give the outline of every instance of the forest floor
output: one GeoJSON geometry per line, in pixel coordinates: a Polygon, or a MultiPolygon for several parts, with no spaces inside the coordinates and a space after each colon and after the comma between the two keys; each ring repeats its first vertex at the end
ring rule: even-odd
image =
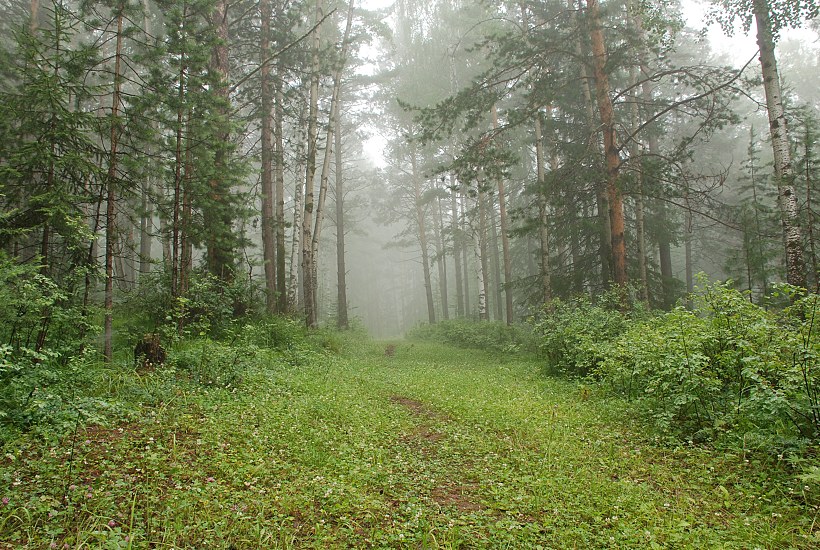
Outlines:
{"type": "MultiPolygon", "coordinates": [[[[545,377],[537,360],[420,343],[359,342],[349,351],[291,365],[274,358],[246,377],[239,389],[175,387],[170,399],[144,406],[142,415],[114,425],[81,427],[55,444],[32,437],[5,448],[0,459],[0,548],[817,548],[820,540],[815,513],[777,465],[694,447],[669,448],[640,435],[640,427],[624,420],[623,405],[580,384],[545,377]]],[[[154,382],[145,377],[146,394],[154,382]]]]}

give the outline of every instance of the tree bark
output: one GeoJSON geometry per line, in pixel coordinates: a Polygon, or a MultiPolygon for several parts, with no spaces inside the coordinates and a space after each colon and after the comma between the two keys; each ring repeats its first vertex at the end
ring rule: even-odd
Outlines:
{"type": "Polygon", "coordinates": [[[217,40],[212,50],[209,69],[215,81],[214,93],[221,104],[215,109],[216,119],[213,130],[214,146],[214,174],[209,183],[212,204],[204,213],[206,232],[206,260],[209,272],[223,280],[229,280],[233,275],[233,250],[226,237],[232,232],[232,217],[225,204],[230,190],[226,180],[228,156],[230,103],[229,74],[229,35],[228,0],[216,0],[211,13],[211,21],[217,40]]]}
{"type": "Polygon", "coordinates": [[[436,320],[431,278],[427,236],[426,231],[425,210],[422,202],[421,183],[417,168],[417,161],[415,151],[411,151],[411,174],[413,186],[414,198],[414,204],[422,262],[428,317],[429,324],[434,324],[436,320]]]}
{"type": "Polygon", "coordinates": [[[449,303],[447,279],[446,254],[446,250],[444,246],[442,237],[443,225],[440,198],[437,196],[433,205],[433,222],[435,246],[437,261],[439,290],[441,299],[442,319],[449,320],[449,303]]]}
{"type": "Polygon", "coordinates": [[[534,120],[536,155],[536,175],[538,187],[538,200],[539,222],[538,226],[539,246],[541,296],[544,304],[548,303],[552,300],[549,240],[548,197],[546,187],[546,178],[543,135],[540,110],[534,120]]]}
{"type": "MultiPolygon", "coordinates": [[[[345,29],[342,39],[340,56],[334,71],[328,123],[326,133],[324,158],[320,178],[319,195],[316,208],[314,229],[312,239],[312,250],[313,262],[311,274],[312,280],[311,286],[314,294],[313,299],[314,308],[318,309],[318,252],[324,216],[324,208],[328,187],[333,138],[340,114],[342,78],[349,46],[349,39],[352,27],[354,1],[350,0],[345,29]]],[[[318,311],[314,314],[318,318],[318,311]]]]}
{"type": "Polygon", "coordinates": [[[488,245],[487,241],[488,233],[488,225],[487,200],[486,193],[483,189],[484,183],[481,177],[478,182],[479,189],[477,201],[479,228],[477,238],[477,251],[478,259],[476,267],[478,274],[478,301],[479,319],[489,321],[488,290],[489,271],[488,260],[488,245]]]}
{"type": "MultiPolygon", "coordinates": [[[[645,231],[644,199],[643,192],[643,178],[641,148],[636,136],[640,123],[640,118],[637,97],[632,100],[630,112],[632,140],[629,145],[630,158],[636,178],[635,203],[636,230],[639,278],[639,291],[640,299],[648,308],[649,304],[649,293],[645,231]]],[[[637,68],[633,65],[629,68],[630,87],[636,89],[638,76],[637,68]]],[[[635,25],[641,35],[640,21],[635,17],[635,25]]]]}
{"type": "Polygon", "coordinates": [[[116,206],[115,183],[117,179],[117,153],[120,130],[118,122],[121,90],[121,71],[123,36],[123,17],[124,5],[120,2],[117,6],[117,29],[115,50],[114,85],[112,97],[110,139],[110,157],[106,181],[107,185],[106,218],[105,279],[104,304],[104,342],[103,357],[106,363],[110,363],[113,358],[113,290],[114,268],[114,249],[116,242],[116,206]]]}
{"type": "Polygon", "coordinates": [[[260,70],[261,104],[261,220],[266,299],[266,311],[270,314],[275,313],[277,301],[276,272],[276,246],[274,228],[273,158],[273,112],[273,97],[270,62],[271,50],[271,19],[272,15],[271,0],[260,0],[259,5],[261,20],[260,70]]]}
{"type": "MultiPolygon", "coordinates": [[[[509,229],[507,217],[506,196],[505,182],[503,177],[499,177],[497,181],[502,252],[504,277],[505,310],[506,316],[506,323],[511,326],[514,320],[513,309],[512,282],[512,269],[509,236],[509,229]]],[[[492,105],[492,120],[494,130],[498,128],[498,117],[496,105],[492,105]]]]}
{"type": "Polygon", "coordinates": [[[494,197],[494,192],[491,190],[486,194],[488,218],[489,240],[487,244],[488,252],[488,257],[492,278],[488,280],[488,285],[493,291],[493,298],[492,303],[495,307],[495,311],[494,320],[501,321],[504,317],[502,293],[502,280],[501,261],[499,255],[499,236],[497,218],[497,214],[494,197]]]}
{"type": "Polygon", "coordinates": [[[794,186],[794,175],[790,150],[789,136],[782,95],[775,51],[775,46],[769,9],[769,2],[765,0],[753,0],[753,4],[760,58],[774,160],[774,170],[778,188],[778,196],[784,237],[787,277],[788,284],[806,288],[807,282],[799,215],[799,206],[794,186]]]}
{"type": "Polygon", "coordinates": [[[462,283],[461,234],[459,223],[457,192],[455,175],[451,175],[451,221],[452,243],[455,271],[456,299],[456,317],[465,317],[464,298],[464,291],[462,283]]]}
{"type": "Polygon", "coordinates": [[[337,127],[334,135],[335,143],[335,191],[336,225],[337,287],[337,329],[342,330],[347,330],[349,326],[347,297],[346,276],[345,245],[345,221],[344,202],[345,198],[342,149],[341,122],[337,119],[336,123],[337,127]]]}
{"type": "Polygon", "coordinates": [[[622,193],[618,186],[620,163],[612,101],[610,95],[610,87],[606,68],[607,56],[598,5],[598,0],[587,0],[590,27],[589,31],[594,63],[594,73],[596,84],[596,95],[602,127],[607,174],[607,197],[609,201],[613,274],[615,284],[621,288],[622,300],[626,299],[625,287],[627,283],[624,214],[622,193]]]}
{"type": "Polygon", "coordinates": [[[273,167],[275,182],[276,214],[276,258],[277,262],[276,271],[277,278],[276,285],[278,290],[277,305],[277,312],[282,313],[287,312],[289,304],[287,288],[286,256],[285,220],[284,197],[284,140],[283,129],[284,107],[284,94],[282,88],[282,77],[283,71],[281,64],[277,64],[277,73],[275,85],[274,142],[273,167]]]}
{"type": "MultiPolygon", "coordinates": [[[[304,216],[302,222],[302,262],[303,302],[305,317],[305,323],[308,328],[318,328],[317,308],[314,302],[315,292],[313,286],[313,218],[315,204],[314,199],[314,183],[316,168],[318,125],[319,65],[319,28],[314,30],[312,44],[308,123],[307,150],[305,189],[304,216]]],[[[315,20],[317,25],[322,19],[322,0],[317,0],[315,7],[315,20]]]]}
{"type": "MultiPolygon", "coordinates": [[[[594,187],[595,192],[599,234],[599,249],[601,285],[607,288],[612,278],[612,261],[611,246],[612,238],[606,182],[595,182],[594,187]]],[[[594,141],[594,147],[600,154],[602,146],[595,121],[595,107],[590,83],[592,79],[589,74],[585,63],[580,63],[579,74],[581,81],[581,89],[584,99],[587,121],[590,133],[590,142],[594,141]]],[[[574,51],[579,60],[584,58],[584,51],[579,27],[579,32],[574,44],[574,51]]],[[[575,9],[575,0],[568,0],[569,9],[575,9]]],[[[578,0],[579,4],[585,0],[578,0]]]]}

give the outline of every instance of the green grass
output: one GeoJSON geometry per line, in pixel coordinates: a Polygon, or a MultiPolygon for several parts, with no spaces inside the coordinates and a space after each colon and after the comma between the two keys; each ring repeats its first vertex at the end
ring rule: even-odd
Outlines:
{"type": "Polygon", "coordinates": [[[668,449],[638,436],[640,427],[628,424],[621,402],[607,400],[577,383],[544,378],[535,360],[423,343],[397,342],[394,356],[385,355],[385,343],[339,341],[343,355],[319,355],[302,362],[268,356],[235,389],[201,388],[184,382],[167,389],[168,379],[158,372],[143,379],[143,386],[163,385],[162,400],[147,400],[138,416],[107,427],[83,427],[56,442],[27,437],[4,448],[0,464],[0,526],[0,548],[103,548],[811,548],[820,544],[815,510],[778,467],[697,448],[668,449]]]}

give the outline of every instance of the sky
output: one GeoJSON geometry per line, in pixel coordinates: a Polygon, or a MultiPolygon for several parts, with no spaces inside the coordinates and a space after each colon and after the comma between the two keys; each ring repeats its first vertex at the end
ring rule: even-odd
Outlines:
{"type": "MultiPolygon", "coordinates": [[[[706,32],[714,52],[727,54],[734,63],[743,64],[758,51],[754,36],[746,35],[740,30],[732,37],[727,37],[717,25],[711,25],[706,32]]],[[[698,30],[705,28],[704,18],[709,2],[705,0],[681,0],[683,13],[689,27],[698,30]]],[[[395,0],[361,0],[361,6],[370,9],[377,9],[387,7],[393,4],[395,0]]],[[[800,35],[810,36],[810,31],[788,31],[785,36],[800,35]]]]}

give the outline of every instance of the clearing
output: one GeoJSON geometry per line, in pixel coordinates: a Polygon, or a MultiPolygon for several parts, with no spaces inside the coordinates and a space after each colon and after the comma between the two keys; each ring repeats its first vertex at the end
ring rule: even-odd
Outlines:
{"type": "MultiPolygon", "coordinates": [[[[83,428],[51,445],[33,437],[5,450],[0,466],[0,548],[491,548],[812,548],[820,543],[814,511],[782,472],[773,472],[742,456],[729,456],[697,448],[668,448],[637,435],[639,427],[622,421],[623,404],[600,396],[579,384],[544,377],[536,360],[423,343],[396,342],[394,352],[385,354],[386,344],[359,341],[341,356],[318,356],[295,365],[269,358],[237,388],[174,387],[168,398],[144,405],[142,414],[116,425],[83,428]]],[[[145,376],[145,404],[166,381],[156,373],[145,376]]]]}

